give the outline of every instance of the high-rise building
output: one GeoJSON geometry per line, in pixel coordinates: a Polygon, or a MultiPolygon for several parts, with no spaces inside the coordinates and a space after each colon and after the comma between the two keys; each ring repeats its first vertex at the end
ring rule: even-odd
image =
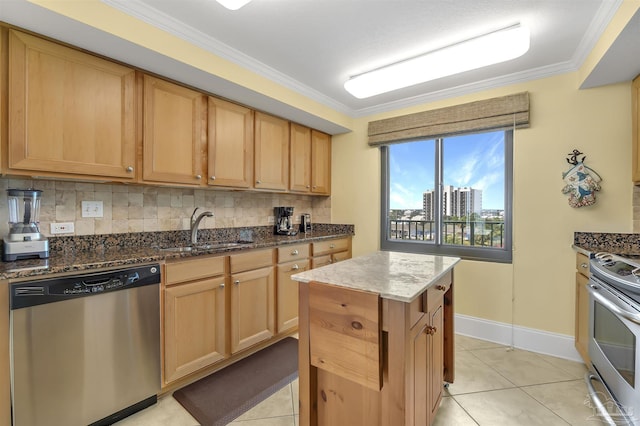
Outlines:
{"type": "MultiPolygon", "coordinates": [[[[482,208],[482,190],[465,187],[454,187],[450,185],[444,185],[443,190],[442,211],[443,217],[468,217],[475,213],[481,216],[482,208]]],[[[436,195],[434,190],[428,190],[423,193],[423,205],[425,220],[434,220],[435,216],[435,197],[436,195]]]]}

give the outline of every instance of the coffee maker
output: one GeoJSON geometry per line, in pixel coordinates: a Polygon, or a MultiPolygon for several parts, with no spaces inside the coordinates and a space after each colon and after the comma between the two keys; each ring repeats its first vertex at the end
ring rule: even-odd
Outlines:
{"type": "Polygon", "coordinates": [[[39,231],[39,216],[42,192],[42,190],[31,189],[8,189],[9,229],[9,234],[4,238],[3,255],[3,261],[15,261],[20,259],[37,258],[49,258],[49,248],[48,239],[39,231]]]}
{"type": "Polygon", "coordinates": [[[274,233],[277,235],[296,235],[297,233],[293,226],[293,207],[274,207],[275,225],[274,233]]]}

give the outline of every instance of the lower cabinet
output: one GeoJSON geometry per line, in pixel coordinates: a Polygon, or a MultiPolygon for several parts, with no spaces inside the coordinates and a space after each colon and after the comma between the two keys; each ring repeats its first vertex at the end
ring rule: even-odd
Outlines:
{"type": "Polygon", "coordinates": [[[590,359],[588,353],[589,327],[589,294],[586,286],[589,280],[589,257],[581,253],[577,253],[576,260],[576,271],[575,296],[575,346],[586,365],[590,365],[590,359]]]}
{"type": "Polygon", "coordinates": [[[275,269],[273,265],[273,250],[269,249],[235,255],[230,256],[231,268],[231,302],[230,307],[231,353],[235,353],[261,342],[269,339],[275,335],[275,269]],[[255,268],[259,269],[244,270],[248,268],[255,268]]]}
{"type": "Polygon", "coordinates": [[[164,304],[164,384],[169,383],[223,359],[227,357],[226,339],[225,302],[226,288],[223,257],[192,260],[165,265],[166,277],[166,285],[163,292],[164,304]]]}
{"type": "Polygon", "coordinates": [[[280,334],[295,330],[298,326],[298,283],[291,279],[291,275],[308,270],[310,266],[309,256],[310,252],[310,243],[279,247],[277,251],[278,262],[277,269],[276,310],[276,317],[277,333],[280,334]]]}
{"type": "Polygon", "coordinates": [[[347,238],[342,238],[316,242],[312,243],[312,255],[313,255],[311,268],[316,268],[351,258],[351,237],[345,237],[347,238]]]}

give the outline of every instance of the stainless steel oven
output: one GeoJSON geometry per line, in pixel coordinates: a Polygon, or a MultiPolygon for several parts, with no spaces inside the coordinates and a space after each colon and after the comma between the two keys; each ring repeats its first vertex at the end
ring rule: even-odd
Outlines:
{"type": "Polygon", "coordinates": [[[608,254],[598,254],[591,262],[591,276],[588,285],[590,306],[589,311],[589,341],[588,348],[591,361],[591,371],[587,379],[593,401],[602,417],[610,424],[615,425],[625,424],[636,425],[640,423],[640,265],[628,259],[608,254]],[[601,381],[607,394],[603,397],[601,392],[595,392],[592,381],[601,381]]]}

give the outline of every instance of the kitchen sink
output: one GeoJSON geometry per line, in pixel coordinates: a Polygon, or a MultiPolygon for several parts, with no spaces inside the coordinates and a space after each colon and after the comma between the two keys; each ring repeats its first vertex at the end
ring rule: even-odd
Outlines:
{"type": "Polygon", "coordinates": [[[188,252],[196,250],[206,250],[211,251],[227,249],[236,248],[241,248],[250,247],[250,244],[246,243],[234,242],[226,242],[222,243],[200,243],[196,245],[182,246],[169,247],[165,247],[159,248],[160,251],[173,252],[188,252]]]}

